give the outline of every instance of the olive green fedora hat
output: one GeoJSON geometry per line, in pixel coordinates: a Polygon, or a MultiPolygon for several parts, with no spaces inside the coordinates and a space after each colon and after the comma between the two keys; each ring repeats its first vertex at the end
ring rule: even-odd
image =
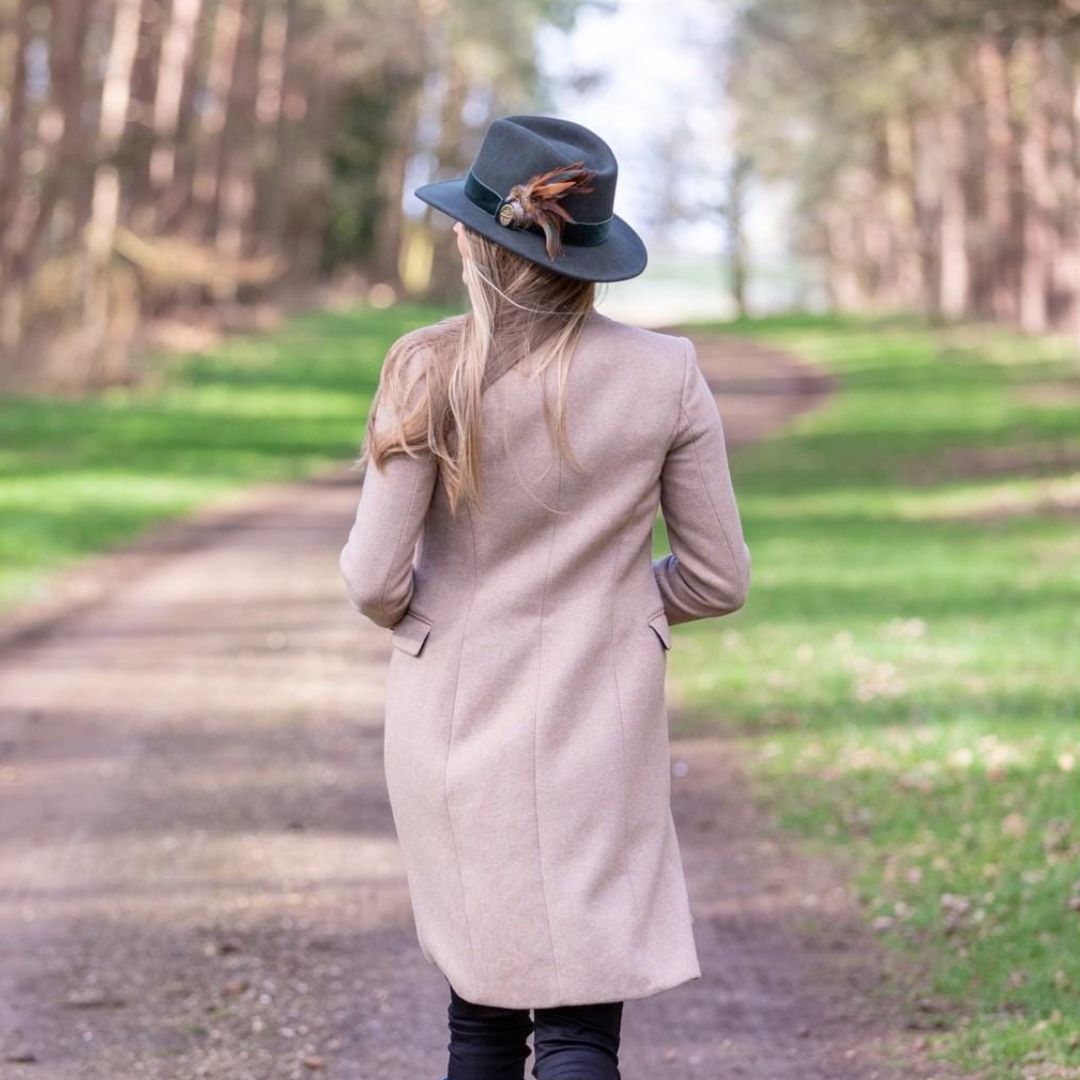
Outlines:
{"type": "Polygon", "coordinates": [[[413,193],[420,199],[526,259],[571,278],[601,282],[623,280],[638,276],[647,266],[647,250],[641,238],[627,222],[612,211],[619,167],[611,149],[596,133],[573,121],[540,115],[512,115],[492,120],[466,176],[421,185],[413,193]],[[551,246],[543,228],[522,211],[522,189],[547,175],[568,190],[544,203],[553,210],[546,218],[556,226],[560,239],[554,257],[549,253],[551,246]],[[587,183],[557,182],[561,177],[587,175],[587,183]],[[563,173],[575,164],[582,168],[563,173]]]}

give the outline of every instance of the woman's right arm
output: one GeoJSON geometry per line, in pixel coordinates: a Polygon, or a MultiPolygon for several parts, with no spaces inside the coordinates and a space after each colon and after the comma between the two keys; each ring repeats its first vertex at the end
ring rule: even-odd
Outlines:
{"type": "Polygon", "coordinates": [[[716,401],[699,366],[692,340],[685,338],[685,364],[678,418],[661,474],[661,506],[672,553],[653,561],[653,569],[669,624],[725,615],[742,607],[749,593],[750,555],[743,534],[731,478],[722,423],[716,401]]]}

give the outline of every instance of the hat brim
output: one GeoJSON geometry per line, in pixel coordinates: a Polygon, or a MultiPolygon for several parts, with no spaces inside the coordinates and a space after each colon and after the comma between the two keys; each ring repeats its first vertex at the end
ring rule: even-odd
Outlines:
{"type": "Polygon", "coordinates": [[[602,244],[590,247],[565,244],[555,260],[548,258],[543,234],[527,228],[513,228],[500,225],[495,218],[472,202],[464,193],[465,177],[421,185],[413,191],[418,198],[521,256],[550,270],[576,279],[603,282],[625,280],[639,275],[647,265],[647,251],[641,238],[628,223],[617,215],[613,215],[608,235],[602,244]]]}

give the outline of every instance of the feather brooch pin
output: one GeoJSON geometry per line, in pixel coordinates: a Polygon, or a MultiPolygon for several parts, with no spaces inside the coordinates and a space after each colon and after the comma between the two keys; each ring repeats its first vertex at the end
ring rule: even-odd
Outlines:
{"type": "Polygon", "coordinates": [[[553,260],[562,251],[562,229],[565,222],[573,223],[574,219],[557,201],[571,193],[587,193],[594,190],[590,183],[596,171],[585,167],[581,160],[535,176],[523,184],[514,184],[497,213],[497,222],[508,227],[524,228],[533,223],[543,229],[548,257],[553,260]]]}

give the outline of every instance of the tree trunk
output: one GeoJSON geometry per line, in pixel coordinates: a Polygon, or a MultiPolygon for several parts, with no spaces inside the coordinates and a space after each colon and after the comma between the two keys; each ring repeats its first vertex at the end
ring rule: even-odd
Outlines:
{"type": "Polygon", "coordinates": [[[929,121],[913,107],[908,109],[911,170],[908,193],[914,230],[913,238],[919,269],[919,305],[928,314],[936,313],[939,291],[935,286],[937,279],[937,246],[935,242],[935,215],[932,210],[934,193],[931,188],[929,166],[934,157],[935,150],[932,139],[929,153],[922,152],[929,133],[929,121]]]}
{"type": "Polygon", "coordinates": [[[893,261],[891,279],[894,283],[893,304],[899,308],[919,305],[923,299],[922,268],[918,253],[917,232],[914,201],[911,197],[913,181],[912,145],[909,118],[902,114],[889,116],[886,122],[886,139],[890,185],[890,202],[894,207],[891,257],[893,261]]]}
{"type": "Polygon", "coordinates": [[[251,221],[249,253],[254,253],[264,246],[272,250],[279,235],[280,218],[278,205],[282,189],[279,182],[283,148],[282,135],[284,95],[295,0],[266,0],[259,51],[255,113],[254,153],[258,166],[254,175],[254,205],[251,221]]]}
{"type": "Polygon", "coordinates": [[[152,223],[152,210],[149,205],[152,194],[149,172],[154,142],[153,117],[157,78],[162,59],[163,26],[169,5],[166,0],[144,0],[139,34],[130,82],[129,124],[124,134],[121,154],[125,178],[125,206],[121,209],[139,229],[148,228],[152,223]]]}
{"type": "Polygon", "coordinates": [[[156,204],[159,226],[164,212],[164,196],[171,188],[176,174],[177,134],[186,76],[194,47],[196,30],[202,7],[202,0],[174,0],[168,26],[163,37],[152,119],[154,142],[149,165],[149,180],[156,204]]]}
{"type": "Polygon", "coordinates": [[[216,18],[215,0],[197,0],[193,20],[192,38],[183,66],[171,135],[165,143],[157,165],[158,181],[155,190],[155,201],[157,205],[157,231],[167,233],[175,231],[186,222],[192,211],[196,171],[199,161],[199,144],[200,118],[196,110],[196,102],[206,94],[206,78],[210,63],[216,18]]]}
{"type": "Polygon", "coordinates": [[[197,157],[192,192],[193,202],[198,220],[193,223],[196,231],[208,238],[214,235],[217,225],[216,219],[222,158],[224,153],[223,138],[235,69],[235,61],[242,25],[245,0],[220,0],[214,19],[214,30],[205,88],[207,103],[201,119],[201,144],[197,157]]]}
{"type": "Polygon", "coordinates": [[[16,214],[23,174],[23,157],[26,135],[27,89],[27,69],[26,56],[31,34],[30,15],[33,0],[19,0],[12,36],[13,57],[11,89],[7,105],[7,124],[3,144],[3,159],[0,165],[0,347],[11,348],[17,345],[21,334],[21,304],[12,280],[13,236],[17,223],[16,214]]]}
{"type": "Polygon", "coordinates": [[[259,119],[262,139],[266,150],[266,165],[257,178],[259,189],[256,206],[256,231],[266,246],[279,251],[287,249],[286,238],[289,225],[290,205],[294,197],[295,179],[302,120],[308,108],[304,90],[307,80],[295,57],[299,0],[279,0],[279,5],[270,10],[265,26],[259,77],[259,119]]]}
{"type": "Polygon", "coordinates": [[[1080,77],[1074,60],[1073,71],[1072,122],[1073,142],[1071,158],[1073,175],[1072,196],[1069,205],[1073,226],[1071,242],[1075,272],[1072,278],[1073,327],[1076,340],[1080,345],[1080,77]]]}
{"type": "Polygon", "coordinates": [[[842,204],[842,200],[835,195],[827,202],[824,212],[824,221],[826,234],[828,289],[832,305],[842,311],[856,311],[862,306],[863,298],[857,270],[857,240],[855,236],[855,224],[847,206],[842,204]]]}
{"type": "MultiPolygon", "coordinates": [[[[456,171],[463,144],[464,126],[463,110],[469,87],[462,66],[451,54],[445,57],[445,92],[439,107],[439,132],[435,159],[445,167],[456,171]]],[[[460,282],[460,264],[453,250],[455,238],[451,230],[442,230],[433,233],[433,272],[431,285],[433,293],[441,299],[457,293],[460,282]]],[[[432,213],[429,209],[427,213],[429,221],[432,213]]]]}
{"type": "Polygon", "coordinates": [[[728,265],[731,295],[738,317],[747,317],[748,309],[746,292],[747,284],[747,249],[745,233],[743,226],[745,213],[746,187],[751,168],[751,162],[748,156],[739,154],[733,163],[728,179],[724,221],[726,237],[726,254],[728,265]]]}
{"type": "Polygon", "coordinates": [[[960,117],[954,109],[946,109],[939,118],[939,128],[942,148],[939,240],[940,244],[938,308],[948,318],[960,318],[967,312],[969,303],[970,273],[967,245],[967,211],[964,180],[965,162],[964,150],[966,134],[960,117]]]}
{"type": "Polygon", "coordinates": [[[1052,40],[1047,45],[1052,58],[1047,68],[1048,91],[1050,174],[1049,178],[1053,201],[1051,227],[1050,277],[1048,303],[1050,324],[1055,328],[1071,325],[1079,269],[1075,260],[1076,244],[1077,177],[1073,152],[1074,142],[1072,116],[1075,76],[1072,60],[1060,42],[1052,40]]]}
{"type": "Polygon", "coordinates": [[[1045,44],[1036,40],[1023,42],[1023,53],[1029,78],[1029,90],[1021,151],[1022,187],[1024,198],[1022,259],[1020,269],[1020,324],[1024,330],[1035,333],[1045,331],[1048,326],[1048,299],[1051,281],[1052,223],[1053,197],[1049,168],[1049,131],[1046,78],[1043,66],[1045,44]]]}
{"type": "Polygon", "coordinates": [[[85,165],[84,128],[81,113],[83,94],[83,57],[93,0],[53,0],[50,49],[51,97],[42,112],[38,130],[38,140],[44,161],[42,182],[35,198],[25,200],[18,240],[9,246],[4,270],[5,292],[17,297],[26,284],[42,237],[48,230],[53,245],[61,244],[75,236],[82,225],[78,193],[89,173],[85,165]],[[66,205],[66,220],[57,212],[66,205]]]}
{"type": "Polygon", "coordinates": [[[106,276],[111,255],[120,206],[121,182],[116,156],[126,125],[130,96],[131,78],[140,28],[142,0],[116,0],[113,28],[102,93],[99,135],[99,163],[94,173],[90,220],[87,226],[83,292],[84,328],[89,349],[98,367],[99,376],[107,380],[114,374],[112,358],[106,356],[109,318],[106,276]]]}
{"type": "MultiPolygon", "coordinates": [[[[242,255],[254,200],[254,176],[252,156],[257,94],[257,75],[265,5],[251,0],[241,26],[240,38],[237,45],[219,157],[218,200],[214,237],[215,246],[222,255],[234,260],[242,255]]],[[[235,286],[230,285],[227,291],[230,297],[235,295],[235,286]]]]}
{"type": "Polygon", "coordinates": [[[1001,320],[1015,320],[1018,310],[1018,264],[1017,225],[1013,212],[1015,177],[1017,165],[1016,140],[1011,115],[1011,90],[1008,75],[1008,49],[998,37],[988,37],[979,42],[976,53],[976,66],[980,77],[986,148],[984,176],[985,222],[987,227],[986,262],[989,314],[1001,320]]]}
{"type": "Polygon", "coordinates": [[[399,136],[396,144],[389,149],[380,165],[378,178],[379,212],[373,243],[372,274],[379,281],[388,283],[397,288],[400,283],[399,261],[403,234],[403,215],[402,200],[407,163],[413,149],[420,98],[420,87],[416,86],[408,88],[398,99],[396,105],[397,120],[391,129],[399,136]]]}

